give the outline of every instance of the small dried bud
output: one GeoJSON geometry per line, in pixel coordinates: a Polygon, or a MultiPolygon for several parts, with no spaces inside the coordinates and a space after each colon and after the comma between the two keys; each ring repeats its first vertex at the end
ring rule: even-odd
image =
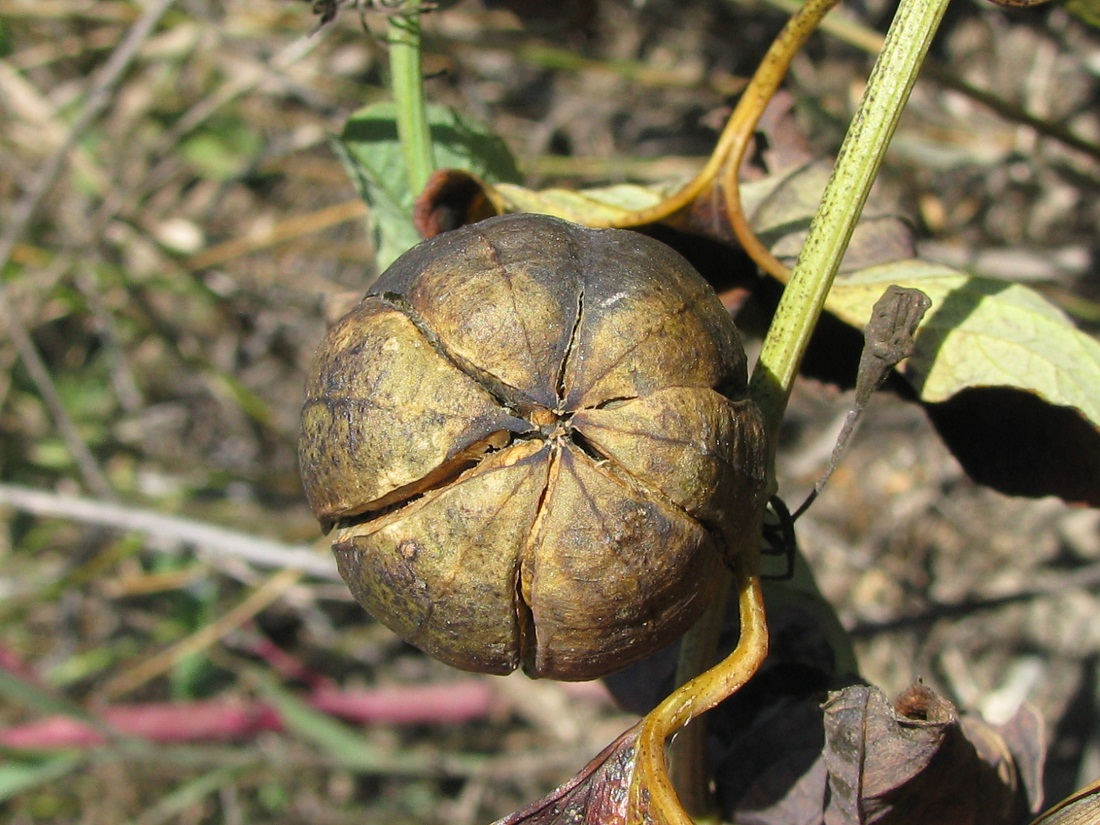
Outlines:
{"type": "Polygon", "coordinates": [[[329,332],[314,360],[304,405],[300,458],[307,496],[324,529],[339,528],[333,546],[341,573],[359,602],[402,637],[444,662],[465,669],[504,674],[521,665],[531,675],[567,679],[594,679],[639,659],[684,633],[715,594],[717,568],[758,525],[766,453],[760,413],[746,396],[746,360],[736,329],[709,286],[679,255],[657,241],[629,231],[593,230],[544,216],[510,214],[446,233],[409,251],[382,276],[361,303],[329,332]]]}

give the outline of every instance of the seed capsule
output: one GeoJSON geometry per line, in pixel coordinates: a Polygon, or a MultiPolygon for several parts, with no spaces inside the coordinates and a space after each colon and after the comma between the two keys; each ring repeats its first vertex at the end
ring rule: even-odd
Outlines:
{"type": "Polygon", "coordinates": [[[341,573],[360,604],[401,636],[444,662],[469,670],[504,674],[521,665],[532,677],[595,679],[641,658],[682,635],[716,593],[718,569],[758,525],[766,455],[761,415],[746,395],[746,360],[735,326],[709,286],[677,253],[647,236],[620,230],[594,230],[542,215],[499,216],[440,236],[411,249],[379,279],[362,302],[330,331],[318,351],[308,381],[299,452],[306,494],[324,529],[337,528],[333,547],[341,573]]]}

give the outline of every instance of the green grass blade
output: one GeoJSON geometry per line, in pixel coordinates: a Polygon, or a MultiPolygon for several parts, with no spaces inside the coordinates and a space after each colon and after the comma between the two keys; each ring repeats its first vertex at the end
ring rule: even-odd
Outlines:
{"type": "Polygon", "coordinates": [[[5,802],[23,793],[39,786],[59,779],[85,764],[87,760],[87,755],[68,753],[48,758],[44,761],[7,761],[0,765],[0,803],[5,802]]]}

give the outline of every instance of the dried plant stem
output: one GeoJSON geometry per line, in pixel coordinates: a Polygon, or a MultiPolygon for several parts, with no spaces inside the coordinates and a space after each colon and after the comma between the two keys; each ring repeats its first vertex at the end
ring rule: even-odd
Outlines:
{"type": "MultiPolygon", "coordinates": [[[[116,87],[161,18],[176,0],[155,0],[149,4],[123,40],[114,50],[96,78],[64,141],[46,160],[30,188],[16,204],[0,237],[0,272],[7,267],[16,245],[37,213],[42,202],[64,168],[68,155],[84,132],[106,108],[116,87]]],[[[67,411],[50,373],[29,332],[16,311],[4,282],[0,280],[0,312],[25,368],[35,384],[74,460],[88,489],[96,495],[105,498],[114,497],[113,489],[67,411]]]]}
{"type": "MultiPolygon", "coordinates": [[[[729,213],[735,230],[739,224],[732,219],[736,213],[748,236],[741,241],[761,250],[757,259],[762,266],[767,259],[775,260],[747,226],[739,209],[737,174],[757,121],[785,75],[791,61],[837,0],[810,0],[800,6],[772,44],[735,108],[707,164],[686,187],[661,204],[631,214],[616,225],[637,225],[660,220],[690,204],[703,191],[714,184],[715,177],[725,169],[728,179],[727,188],[732,189],[734,210],[729,213]]],[[[705,617],[691,629],[682,644],[676,684],[681,684],[710,666],[724,614],[724,604],[712,606],[705,617]]]]}
{"type": "Polygon", "coordinates": [[[291,569],[323,580],[341,581],[334,562],[330,555],[316,553],[307,546],[297,546],[238,532],[196,520],[166,515],[142,508],[95,499],[57,494],[14,485],[0,484],[0,506],[10,507],[42,517],[66,519],[116,530],[142,533],[158,539],[158,547],[164,547],[166,542],[192,546],[215,558],[244,561],[258,567],[291,569]]]}
{"type": "Polygon", "coordinates": [[[362,218],[368,211],[365,202],[360,198],[355,198],[318,209],[305,214],[293,216],[279,222],[254,235],[237,237],[208,248],[186,259],[185,264],[192,271],[220,265],[231,259],[283,243],[301,236],[316,233],[328,228],[356,218],[362,218]]]}
{"type": "MultiPolygon", "coordinates": [[[[768,333],[749,389],[764,413],[770,446],[769,474],[774,478],[775,437],[808,341],[822,311],[827,294],[929,46],[949,0],[902,0],[842,147],[804,247],[768,333]]],[[[631,786],[632,821],[687,824],[692,821],[679,802],[665,766],[665,742],[670,735],[738,690],[757,671],[767,652],[767,629],[759,578],[759,543],[736,554],[741,627],[739,641],[731,656],[675,691],[642,721],[636,745],[636,764],[631,786]]],[[[740,214],[736,191],[736,150],[728,154],[726,189],[731,218],[740,214]]],[[[704,804],[701,795],[687,789],[685,796],[694,808],[704,804]]],[[[708,635],[714,628],[705,627],[700,632],[708,635]]]]}
{"type": "MultiPolygon", "coordinates": [[[[707,164],[686,187],[656,206],[633,213],[616,222],[617,226],[639,225],[664,219],[688,206],[722,176],[726,195],[727,213],[734,230],[745,249],[762,268],[774,275],[786,275],[786,269],[755,236],[741,210],[738,193],[738,172],[760,116],[782,81],[792,60],[837,0],[808,0],[794,14],[773,42],[730,117],[707,164]]],[[[681,734],[675,747],[672,780],[686,809],[696,816],[705,815],[711,806],[705,762],[705,726],[697,725],[681,734]]],[[[726,598],[723,594],[689,631],[682,643],[675,684],[682,685],[705,671],[712,664],[725,617],[726,598]]],[[[761,646],[754,653],[760,658],[752,667],[753,673],[766,653],[766,625],[756,630],[762,635],[761,646]]],[[[743,571],[743,580],[758,580],[759,563],[743,571]]],[[[746,642],[744,633],[737,649],[721,667],[727,666],[746,642]]],[[[745,549],[735,548],[732,553],[744,556],[745,549]]],[[[751,554],[758,558],[759,550],[757,546],[751,554]]],[[[721,588],[724,595],[729,590],[729,584],[721,588]]]]}
{"type": "MultiPolygon", "coordinates": [[[[703,817],[712,813],[713,804],[706,758],[706,723],[700,723],[683,729],[669,747],[670,777],[683,808],[693,817],[703,817]]],[[[674,685],[683,685],[715,664],[721,634],[725,624],[729,593],[733,582],[732,573],[726,569],[726,576],[719,588],[719,594],[682,640],[674,685]]]]}

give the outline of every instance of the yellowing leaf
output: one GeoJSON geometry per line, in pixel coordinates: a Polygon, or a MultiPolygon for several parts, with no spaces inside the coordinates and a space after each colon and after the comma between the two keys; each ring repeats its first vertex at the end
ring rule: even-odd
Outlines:
{"type": "Polygon", "coordinates": [[[922,289],[933,301],[932,307],[918,330],[915,352],[902,371],[925,402],[939,403],[970,387],[1008,387],[1032,393],[1052,404],[1076,409],[1096,427],[1100,426],[1100,343],[1075,328],[1068,318],[1039,294],[1023,285],[968,276],[945,266],[916,260],[908,260],[862,270],[837,280],[826,304],[829,310],[852,326],[863,326],[875,302],[889,284],[922,289]]]}
{"type": "Polygon", "coordinates": [[[1069,12],[1077,17],[1084,22],[1096,28],[1100,28],[1100,0],[1067,0],[1065,7],[1069,12]]]}
{"type": "MultiPolygon", "coordinates": [[[[660,189],[632,184],[623,184],[580,190],[555,189],[533,190],[516,185],[502,183],[495,186],[495,192],[504,202],[508,210],[547,214],[591,226],[618,224],[625,215],[651,207],[662,201],[665,193],[660,189]]],[[[675,190],[675,184],[670,189],[675,190]]]]}

